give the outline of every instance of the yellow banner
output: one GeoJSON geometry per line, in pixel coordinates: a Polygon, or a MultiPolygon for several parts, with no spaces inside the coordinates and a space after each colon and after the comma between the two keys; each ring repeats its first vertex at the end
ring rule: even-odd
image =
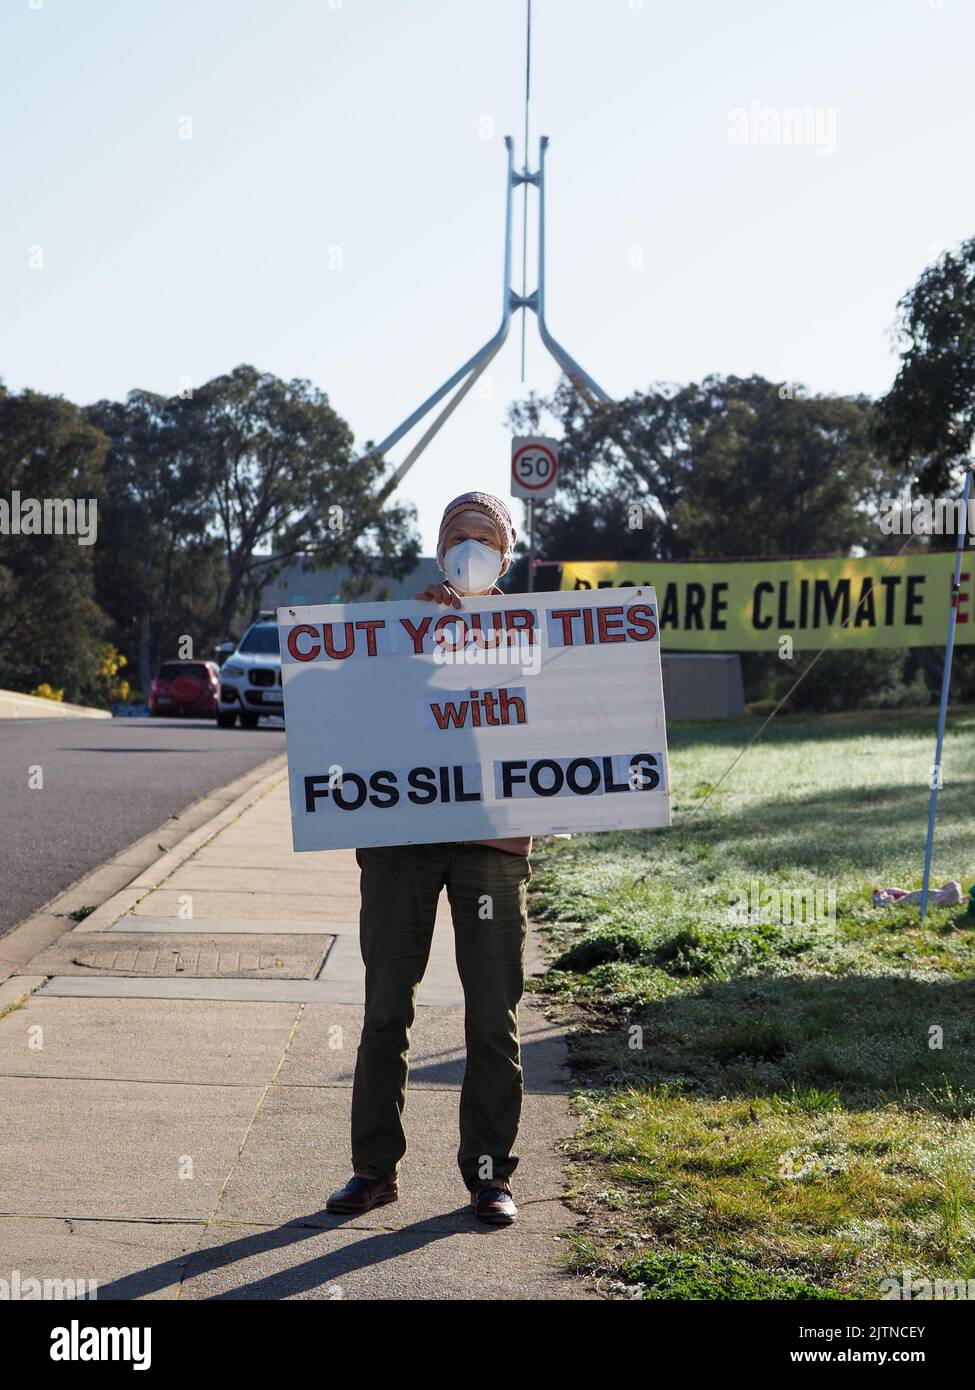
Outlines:
{"type": "MultiPolygon", "coordinates": [[[[887,647],[944,646],[947,635],[954,556],[953,552],[845,559],[691,562],[562,562],[562,590],[653,584],[658,600],[663,651],[738,651],[779,649],[783,638],[789,638],[796,650],[818,650],[834,638],[836,649],[887,647]]],[[[975,643],[975,556],[963,555],[956,634],[958,644],[975,643]]]]}

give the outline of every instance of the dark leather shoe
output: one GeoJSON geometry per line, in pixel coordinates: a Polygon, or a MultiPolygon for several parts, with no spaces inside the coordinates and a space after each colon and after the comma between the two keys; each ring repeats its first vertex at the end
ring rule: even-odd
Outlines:
{"type": "Polygon", "coordinates": [[[355,1174],[344,1187],[331,1195],[327,1200],[325,1209],[330,1212],[349,1214],[363,1214],[373,1207],[398,1200],[398,1187],[396,1181],[355,1174]]]}
{"type": "Polygon", "coordinates": [[[517,1208],[512,1198],[510,1186],[506,1180],[489,1180],[479,1184],[471,1193],[471,1204],[475,1214],[479,1220],[492,1224],[511,1224],[517,1216],[517,1208]]]}

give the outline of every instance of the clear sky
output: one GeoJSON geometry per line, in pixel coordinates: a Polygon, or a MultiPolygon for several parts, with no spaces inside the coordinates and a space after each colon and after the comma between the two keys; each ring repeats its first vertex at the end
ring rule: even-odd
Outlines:
{"type": "MultiPolygon", "coordinates": [[[[383,437],[496,329],[500,307],[505,133],[522,143],[525,0],[7,0],[0,11],[0,112],[5,200],[0,227],[0,375],[10,390],[28,386],[85,403],[138,387],[168,394],[247,362],[285,378],[307,377],[325,391],[361,441],[383,437]]],[[[975,2],[965,0],[535,0],[530,159],[543,132],[549,136],[548,318],[553,332],[611,395],[717,372],[789,378],[817,391],[883,393],[897,369],[891,336],[896,301],[939,250],[975,233],[972,151],[975,2]],[[811,112],[803,143],[775,143],[784,109],[811,112]]],[[[508,494],[507,402],[531,388],[547,393],[558,376],[529,317],[526,385],[519,383],[518,320],[503,352],[399,489],[416,503],[426,551],[432,551],[443,502],[473,485],[508,494]]],[[[520,202],[516,203],[516,284],[520,288],[520,202]]]]}

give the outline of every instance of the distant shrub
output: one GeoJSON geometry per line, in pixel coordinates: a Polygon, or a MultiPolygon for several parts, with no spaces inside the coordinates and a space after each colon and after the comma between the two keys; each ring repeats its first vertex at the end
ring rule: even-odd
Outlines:
{"type": "Polygon", "coordinates": [[[932,702],[931,678],[916,654],[898,649],[872,649],[868,651],[827,651],[817,659],[815,652],[798,652],[793,660],[784,661],[772,653],[742,653],[742,665],[748,711],[754,715],[767,716],[799,677],[803,677],[781,712],[836,712],[855,709],[893,709],[914,706],[926,706],[932,702]]]}

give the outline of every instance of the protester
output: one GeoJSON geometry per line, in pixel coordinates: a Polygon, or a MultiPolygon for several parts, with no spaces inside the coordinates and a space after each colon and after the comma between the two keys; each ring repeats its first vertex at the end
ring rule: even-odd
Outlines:
{"type": "MultiPolygon", "coordinates": [[[[476,1217],[492,1224],[511,1224],[517,1214],[509,1180],[519,1161],[514,1149],[521,1114],[523,1087],[517,1008],[524,989],[524,954],[527,931],[526,890],[531,878],[531,836],[477,841],[371,847],[355,851],[360,870],[360,946],[365,968],[365,1012],[353,1084],[351,1131],[353,1178],[326,1201],[329,1212],[361,1213],[397,1199],[399,1163],[407,1149],[403,1123],[408,1077],[408,1053],[417,989],[428,961],[439,895],[446,886],[454,928],[457,966],[465,996],[466,1065],[460,1098],[458,1163],[476,1217]]],[[[453,500],[443,512],[436,559],[446,580],[429,584],[416,598],[461,607],[461,596],[502,593],[495,582],[510,566],[516,533],[506,504],[490,494],[474,490],[453,500]]]]}

